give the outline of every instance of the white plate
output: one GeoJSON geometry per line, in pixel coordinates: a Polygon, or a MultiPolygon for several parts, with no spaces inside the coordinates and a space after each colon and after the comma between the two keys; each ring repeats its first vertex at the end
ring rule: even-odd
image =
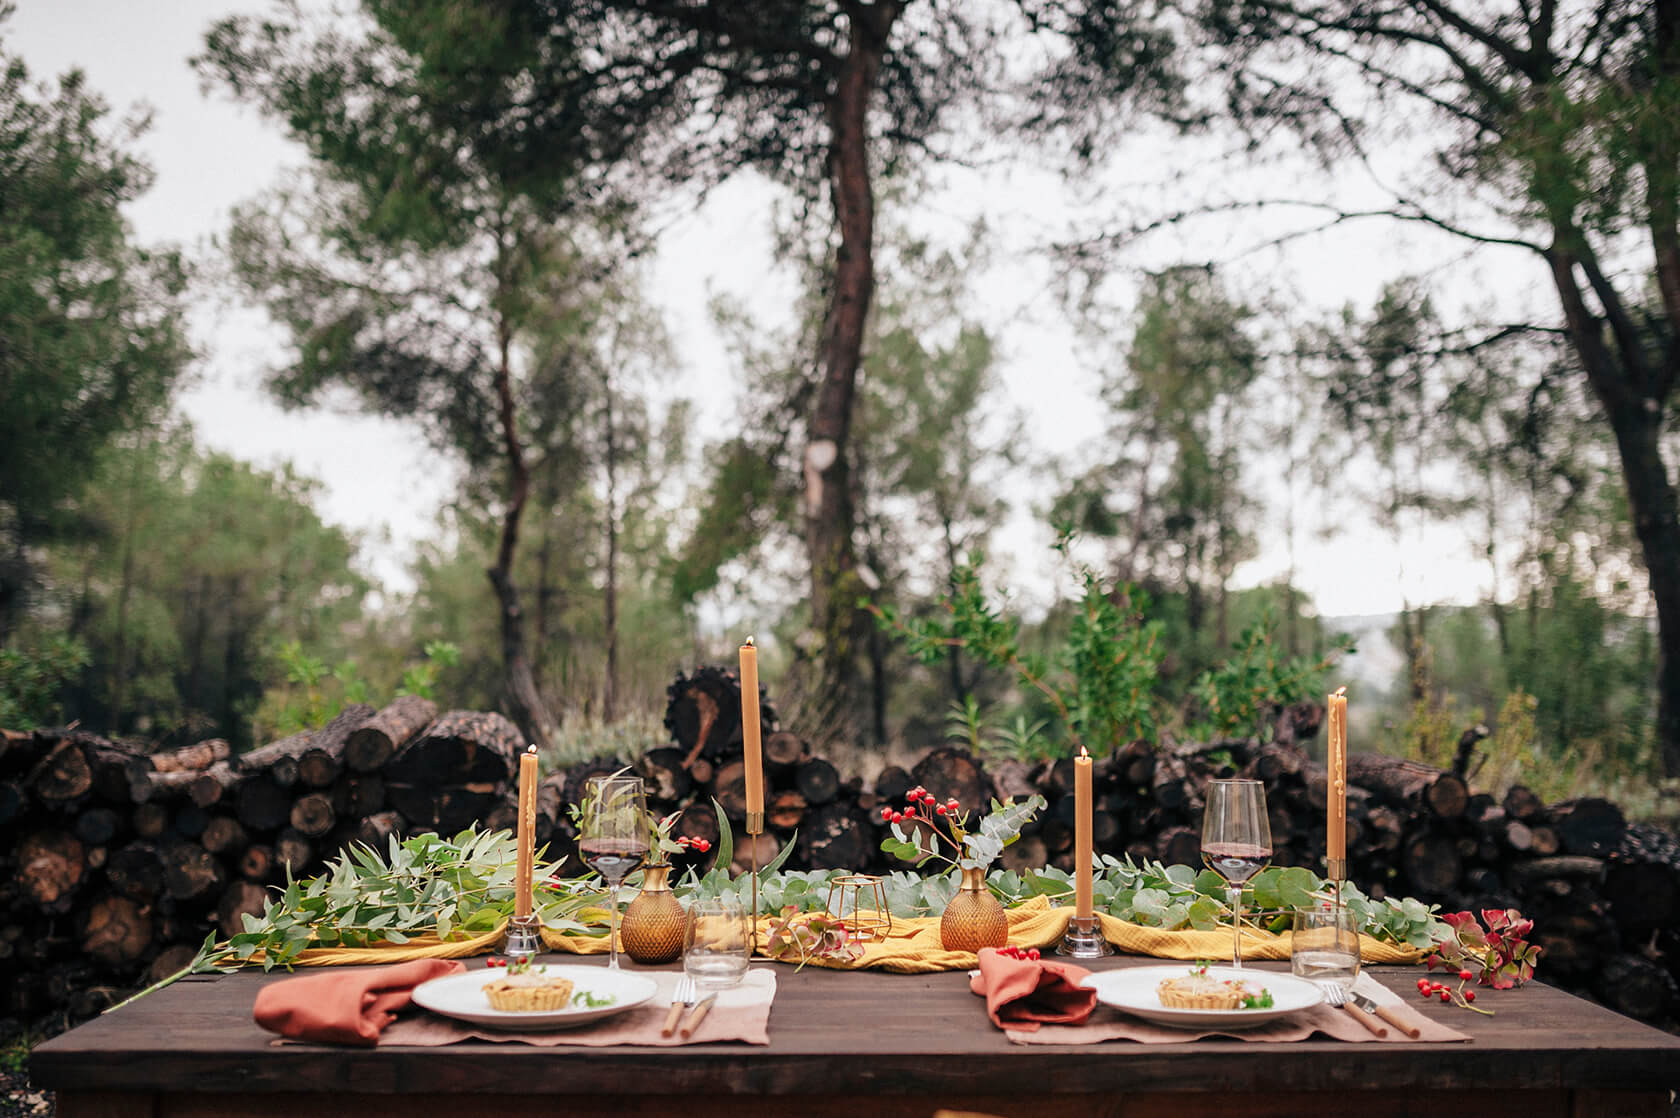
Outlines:
{"type": "Polygon", "coordinates": [[[477,969],[424,982],[413,991],[414,1003],[434,1012],[491,1028],[515,1030],[567,1028],[602,1019],[641,1005],[654,998],[658,984],[648,976],[593,966],[547,964],[545,974],[571,979],[574,983],[574,995],[585,990],[597,998],[612,996],[612,1004],[598,1007],[575,1006],[555,1011],[503,1011],[492,1008],[482,987],[502,976],[499,970],[490,968],[477,969]]]}
{"type": "Polygon", "coordinates": [[[1156,988],[1161,981],[1186,975],[1193,967],[1188,962],[1171,965],[1128,968],[1094,973],[1081,984],[1096,989],[1099,1001],[1152,1022],[1189,1028],[1214,1027],[1224,1029],[1253,1027],[1322,1003],[1323,991],[1313,982],[1285,973],[1215,966],[1207,968],[1210,976],[1222,979],[1240,979],[1253,986],[1267,989],[1275,1002],[1271,1008],[1222,1010],[1172,1008],[1161,1005],[1156,988]]]}

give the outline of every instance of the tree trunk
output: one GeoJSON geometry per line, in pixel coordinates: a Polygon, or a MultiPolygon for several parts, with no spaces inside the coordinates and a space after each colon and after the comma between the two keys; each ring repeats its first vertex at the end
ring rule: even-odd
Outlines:
{"type": "Polygon", "coordinates": [[[868,154],[868,112],[890,30],[901,9],[895,0],[881,1],[852,11],[848,51],[826,110],[829,128],[828,175],[839,238],[831,300],[827,311],[819,364],[820,373],[804,456],[804,513],[811,578],[811,623],[819,637],[817,693],[840,712],[850,707],[856,685],[854,642],[859,629],[855,601],[858,596],[852,535],[854,515],[847,447],[867,316],[873,291],[873,196],[868,154]]]}
{"type": "MultiPolygon", "coordinates": [[[[947,569],[946,585],[950,594],[954,597],[956,590],[956,575],[958,564],[957,548],[954,536],[952,518],[941,512],[941,524],[947,569]]],[[[959,647],[953,643],[947,647],[947,665],[954,701],[966,707],[969,692],[963,674],[959,647]]]]}
{"type": "Polygon", "coordinates": [[[507,506],[504,513],[495,566],[486,571],[500,606],[501,643],[508,696],[513,715],[527,741],[546,748],[557,729],[540,693],[527,655],[519,593],[512,574],[522,514],[529,495],[530,477],[518,431],[512,390],[510,361],[511,331],[505,318],[497,318],[499,358],[495,381],[500,425],[509,472],[507,506]]]}
{"type": "Polygon", "coordinates": [[[1665,773],[1680,777],[1680,512],[1661,449],[1663,411],[1659,401],[1651,400],[1648,405],[1608,409],[1618,445],[1634,526],[1640,542],[1657,617],[1658,659],[1658,698],[1657,729],[1665,773]]]}
{"type": "Polygon", "coordinates": [[[617,530],[616,467],[617,454],[613,389],[610,374],[605,379],[606,420],[605,425],[606,516],[607,548],[603,601],[606,648],[605,653],[605,673],[602,686],[601,715],[603,722],[610,724],[616,719],[618,636],[617,586],[616,581],[619,543],[617,530]]]}
{"type": "Polygon", "coordinates": [[[1661,440],[1666,402],[1673,389],[1676,371],[1672,357],[1659,357],[1662,367],[1652,369],[1643,347],[1644,333],[1630,325],[1631,317],[1614,288],[1604,279],[1581,233],[1565,220],[1553,220],[1554,243],[1546,254],[1573,346],[1614,432],[1634,527],[1641,546],[1658,623],[1658,695],[1657,734],[1666,774],[1680,777],[1680,510],[1662,453],[1661,440]],[[1583,274],[1605,314],[1594,314],[1585,300],[1577,274],[1583,274]]]}
{"type": "Polygon", "coordinates": [[[140,502],[131,485],[129,496],[130,504],[123,534],[123,553],[118,600],[116,629],[113,642],[112,659],[110,728],[113,733],[120,732],[126,699],[125,686],[129,675],[127,665],[127,642],[129,607],[134,575],[134,545],[135,523],[140,502]]]}

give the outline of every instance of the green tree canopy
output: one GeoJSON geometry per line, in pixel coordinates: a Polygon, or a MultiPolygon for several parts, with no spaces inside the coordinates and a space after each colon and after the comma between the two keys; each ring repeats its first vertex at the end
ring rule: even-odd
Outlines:
{"type": "MultiPolygon", "coordinates": [[[[34,83],[24,62],[0,46],[0,389],[0,624],[0,644],[16,624],[36,572],[30,548],[76,527],[72,506],[96,467],[101,451],[119,436],[143,430],[160,419],[190,358],[183,317],[184,264],[173,252],[149,252],[135,245],[120,207],[149,186],[152,172],[131,150],[147,123],[143,115],[113,121],[108,108],[75,70],[56,83],[34,83]]],[[[0,31],[11,8],[0,5],[0,31]]]]}

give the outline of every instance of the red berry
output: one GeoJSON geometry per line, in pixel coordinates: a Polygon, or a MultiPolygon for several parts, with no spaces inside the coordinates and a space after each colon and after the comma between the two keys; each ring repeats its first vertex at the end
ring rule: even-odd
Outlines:
{"type": "Polygon", "coordinates": [[[1473,1002],[1476,998],[1476,994],[1474,990],[1468,990],[1463,993],[1464,998],[1469,1002],[1473,1002]]]}
{"type": "Polygon", "coordinates": [[[940,805],[935,810],[938,815],[943,816],[948,814],[947,809],[944,805],[940,805]]]}
{"type": "Polygon", "coordinates": [[[893,811],[890,817],[890,820],[895,823],[903,821],[904,813],[897,811],[893,811]]]}
{"type": "Polygon", "coordinates": [[[959,807],[959,801],[954,797],[952,797],[947,800],[946,805],[950,810],[957,810],[959,807]]]}
{"type": "Polygon", "coordinates": [[[1041,956],[1040,950],[1036,948],[1029,949],[1029,957],[1033,960],[1039,960],[1041,956]]]}
{"type": "Polygon", "coordinates": [[[1445,990],[1441,990],[1439,993],[1440,1000],[1444,1003],[1450,1003],[1451,999],[1451,996],[1449,992],[1445,990]]]}
{"type": "Polygon", "coordinates": [[[1419,978],[1416,984],[1418,989],[1421,990],[1427,989],[1429,985],[1429,980],[1425,978],[1419,978]]]}
{"type": "Polygon", "coordinates": [[[1458,974],[1459,979],[1462,981],[1467,981],[1473,977],[1471,972],[1467,969],[1461,969],[1458,974]]]}

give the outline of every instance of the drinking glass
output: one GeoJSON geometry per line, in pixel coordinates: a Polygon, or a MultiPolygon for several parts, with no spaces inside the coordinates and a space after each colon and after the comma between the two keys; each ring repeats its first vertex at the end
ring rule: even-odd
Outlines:
{"type": "Polygon", "coordinates": [[[1240,937],[1242,885],[1270,862],[1273,850],[1263,785],[1257,779],[1212,780],[1207,786],[1201,846],[1204,863],[1226,880],[1233,924],[1233,967],[1241,968],[1240,937]]]}
{"type": "Polygon", "coordinates": [[[1291,969],[1293,974],[1326,985],[1338,986],[1344,993],[1352,988],[1360,969],[1360,944],[1352,915],[1346,906],[1327,901],[1315,907],[1298,909],[1294,912],[1291,945],[1291,969]]]}
{"type": "Polygon", "coordinates": [[[685,928],[683,960],[685,973],[701,988],[722,988],[737,984],[747,970],[751,951],[751,925],[747,906],[737,897],[726,896],[717,898],[695,899],[690,903],[685,928]]]}
{"type": "Polygon", "coordinates": [[[618,969],[619,888],[626,877],[644,862],[650,847],[643,782],[640,778],[616,775],[588,779],[581,808],[580,857],[607,882],[609,893],[609,911],[610,969],[618,969]]]}

